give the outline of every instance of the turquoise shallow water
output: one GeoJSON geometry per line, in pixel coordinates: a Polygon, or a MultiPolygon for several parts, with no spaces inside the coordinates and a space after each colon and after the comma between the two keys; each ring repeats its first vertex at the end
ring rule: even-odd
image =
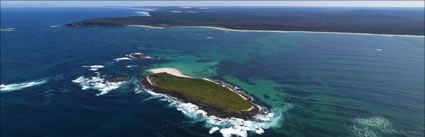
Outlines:
{"type": "Polygon", "coordinates": [[[248,136],[257,136],[326,137],[331,136],[374,137],[423,136],[424,130],[424,37],[414,37],[297,33],[237,32],[200,28],[183,28],[153,29],[138,27],[105,28],[101,27],[79,28],[49,27],[82,19],[96,17],[137,15],[134,9],[87,8],[49,9],[14,9],[1,8],[2,28],[13,27],[17,31],[1,32],[1,84],[10,87],[26,87],[19,90],[5,90],[2,86],[1,101],[1,136],[154,136],[223,136],[219,133],[209,134],[204,122],[198,122],[158,99],[149,99],[151,95],[142,93],[136,94],[137,82],[138,77],[148,74],[143,71],[150,68],[171,67],[181,70],[184,74],[196,77],[207,77],[223,81],[242,88],[246,92],[254,96],[257,103],[270,109],[278,110],[283,116],[276,126],[265,129],[264,134],[260,135],[250,132],[248,136]],[[97,88],[82,90],[82,86],[72,81],[80,77],[89,78],[97,76],[95,72],[89,70],[83,65],[103,65],[97,72],[106,77],[121,76],[128,76],[132,78],[131,82],[125,83],[101,96],[97,96],[101,91],[97,88]],[[113,61],[135,51],[157,58],[153,60],[133,60],[113,61]]]}

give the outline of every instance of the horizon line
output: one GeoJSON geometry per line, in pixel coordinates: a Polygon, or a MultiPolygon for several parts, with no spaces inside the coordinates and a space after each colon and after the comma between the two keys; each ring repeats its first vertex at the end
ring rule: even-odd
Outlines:
{"type": "Polygon", "coordinates": [[[38,7],[42,8],[46,7],[135,7],[140,6],[147,7],[186,6],[191,6],[195,7],[200,6],[209,6],[211,7],[216,6],[216,7],[220,6],[227,7],[231,6],[238,7],[365,7],[388,8],[425,8],[425,1],[1,1],[1,8],[11,7],[15,7],[30,8],[38,7]]]}

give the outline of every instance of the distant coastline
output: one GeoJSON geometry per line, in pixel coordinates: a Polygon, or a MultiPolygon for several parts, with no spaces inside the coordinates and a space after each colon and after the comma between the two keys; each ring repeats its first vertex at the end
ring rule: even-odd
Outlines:
{"type": "Polygon", "coordinates": [[[395,9],[357,8],[293,8],[271,7],[248,7],[244,8],[220,7],[215,7],[207,10],[194,8],[188,9],[177,7],[161,7],[153,11],[148,11],[150,16],[135,16],[107,17],[87,19],[73,22],[63,25],[67,27],[85,27],[100,26],[109,27],[142,26],[156,29],[174,27],[198,27],[219,29],[227,31],[256,32],[278,32],[291,33],[295,32],[310,33],[341,34],[370,35],[395,36],[425,36],[424,13],[424,9],[395,9]],[[181,11],[177,13],[174,11],[181,11]]]}

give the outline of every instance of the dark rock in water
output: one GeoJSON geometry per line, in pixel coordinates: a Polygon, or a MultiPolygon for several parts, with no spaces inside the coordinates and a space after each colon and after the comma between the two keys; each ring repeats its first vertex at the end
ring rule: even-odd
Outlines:
{"type": "Polygon", "coordinates": [[[122,82],[130,80],[129,79],[129,77],[116,77],[114,78],[106,80],[109,82],[122,82]]]}
{"type": "MultiPolygon", "coordinates": [[[[225,118],[234,117],[244,119],[246,120],[251,118],[255,115],[259,113],[260,110],[259,107],[254,104],[250,101],[250,103],[252,103],[254,108],[250,110],[244,111],[238,111],[226,109],[222,107],[215,105],[205,104],[193,98],[184,95],[178,92],[174,91],[165,90],[158,87],[150,84],[147,79],[147,77],[144,77],[140,80],[142,85],[146,88],[151,89],[152,91],[164,94],[175,97],[184,101],[185,102],[189,102],[194,104],[198,106],[203,110],[207,112],[207,115],[213,115],[221,118],[225,118]]],[[[248,97],[250,95],[241,94],[242,96],[246,96],[248,97]]]]}
{"type": "Polygon", "coordinates": [[[271,97],[265,94],[262,96],[267,99],[268,99],[270,98],[271,97]]]}
{"type": "Polygon", "coordinates": [[[276,87],[275,90],[281,91],[294,96],[307,97],[312,95],[312,93],[300,90],[294,89],[295,88],[283,87],[276,87]]]}

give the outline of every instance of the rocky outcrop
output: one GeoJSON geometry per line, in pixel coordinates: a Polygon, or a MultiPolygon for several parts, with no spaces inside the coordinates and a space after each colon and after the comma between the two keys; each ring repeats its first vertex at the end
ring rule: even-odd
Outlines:
{"type": "Polygon", "coordinates": [[[124,82],[129,80],[129,77],[113,77],[115,78],[107,79],[108,82],[116,82],[114,83],[119,82],[124,82]]]}

